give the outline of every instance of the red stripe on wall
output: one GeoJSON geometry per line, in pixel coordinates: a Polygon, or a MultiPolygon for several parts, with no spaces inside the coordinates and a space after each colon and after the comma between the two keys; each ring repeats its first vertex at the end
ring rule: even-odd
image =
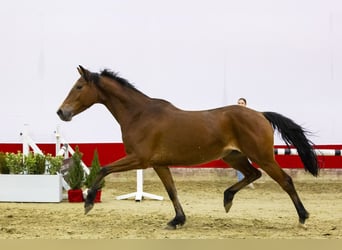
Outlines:
{"type": "MultiPolygon", "coordinates": [[[[125,156],[124,144],[120,143],[73,143],[69,145],[74,149],[78,145],[80,152],[84,153],[82,159],[86,165],[90,166],[93,156],[94,152],[97,148],[99,155],[100,164],[104,165],[117,160],[125,156]]],[[[303,168],[303,165],[298,156],[288,155],[276,155],[275,157],[280,166],[284,168],[303,168]]],[[[318,160],[321,168],[342,168],[342,156],[318,156],[318,160]]],[[[22,151],[22,144],[18,143],[10,144],[12,143],[0,143],[0,152],[13,152],[22,151]]],[[[216,160],[205,164],[193,166],[193,167],[216,168],[224,168],[228,167],[227,164],[220,160],[216,160]]],[[[46,154],[49,153],[55,156],[55,144],[51,144],[37,143],[38,147],[46,154]]],[[[342,145],[316,145],[316,148],[323,149],[342,149],[342,145]]],[[[283,148],[287,146],[276,146],[276,148],[283,148]]]]}

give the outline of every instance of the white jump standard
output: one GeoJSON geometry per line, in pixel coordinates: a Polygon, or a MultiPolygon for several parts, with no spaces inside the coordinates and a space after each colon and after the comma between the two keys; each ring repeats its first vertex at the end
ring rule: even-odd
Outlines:
{"type": "Polygon", "coordinates": [[[140,201],[145,197],[152,199],[159,200],[163,200],[163,197],[161,196],[156,195],[144,192],[143,191],[143,171],[144,170],[140,169],[136,171],[137,189],[137,191],[132,193],[127,194],[118,196],[115,198],[118,200],[128,199],[134,197],[136,201],[140,201]]]}

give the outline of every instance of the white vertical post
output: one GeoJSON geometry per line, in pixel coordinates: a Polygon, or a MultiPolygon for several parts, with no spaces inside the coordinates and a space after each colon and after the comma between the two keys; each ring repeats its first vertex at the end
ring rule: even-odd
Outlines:
{"type": "Polygon", "coordinates": [[[23,139],[22,145],[23,155],[28,155],[29,153],[29,148],[28,131],[28,124],[24,124],[24,129],[22,133],[21,134],[21,135],[23,139]]]}
{"type": "Polygon", "coordinates": [[[163,200],[163,197],[161,196],[156,195],[144,192],[143,191],[143,171],[144,170],[140,169],[136,171],[136,173],[137,191],[132,193],[127,194],[118,196],[116,198],[117,200],[121,200],[130,198],[135,197],[136,202],[137,201],[140,201],[145,197],[152,199],[161,200],[163,200]]]}
{"type": "Polygon", "coordinates": [[[57,125],[55,133],[56,141],[55,152],[56,156],[58,155],[61,149],[60,135],[59,130],[59,126],[57,125]]]}
{"type": "Polygon", "coordinates": [[[138,169],[136,174],[137,190],[135,200],[142,200],[143,190],[143,171],[142,169],[138,169]]]}
{"type": "MultiPolygon", "coordinates": [[[[56,129],[55,133],[56,139],[56,146],[55,148],[56,152],[55,154],[56,156],[63,155],[65,160],[66,159],[68,158],[68,144],[63,144],[62,148],[61,145],[61,140],[59,130],[59,126],[57,126],[56,129]]],[[[65,190],[68,191],[70,188],[69,184],[65,181],[64,177],[62,175],[62,185],[65,190]]],[[[64,198],[66,198],[65,196],[64,198]]]]}

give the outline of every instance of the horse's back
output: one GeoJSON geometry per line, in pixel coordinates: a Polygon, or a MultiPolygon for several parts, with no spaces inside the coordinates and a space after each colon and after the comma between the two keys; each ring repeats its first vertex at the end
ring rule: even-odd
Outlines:
{"type": "Polygon", "coordinates": [[[263,113],[250,108],[237,105],[230,105],[232,106],[227,106],[217,109],[213,110],[213,111],[223,124],[227,125],[232,129],[239,131],[253,130],[253,131],[257,130],[262,131],[269,131],[271,127],[270,123],[268,122],[263,113]]]}
{"type": "Polygon", "coordinates": [[[231,133],[236,134],[245,133],[250,133],[273,134],[273,130],[270,124],[262,113],[252,109],[238,105],[231,105],[213,109],[194,111],[189,111],[180,109],[165,101],[156,99],[153,105],[151,105],[149,109],[145,110],[148,119],[144,119],[152,123],[157,120],[159,124],[164,124],[163,128],[167,130],[169,129],[186,130],[190,134],[194,133],[198,135],[199,132],[215,133],[226,134],[231,133]],[[166,129],[164,126],[169,127],[166,129]]]}
{"type": "Polygon", "coordinates": [[[154,126],[154,133],[160,132],[158,135],[159,146],[162,148],[166,145],[187,154],[191,152],[199,150],[209,152],[219,158],[233,150],[244,151],[250,151],[249,147],[255,150],[261,145],[268,145],[273,146],[273,129],[262,113],[255,110],[237,105],[233,105],[209,110],[195,111],[186,111],[170,106],[172,104],[162,103],[157,110],[161,113],[156,116],[158,124],[154,126]]]}

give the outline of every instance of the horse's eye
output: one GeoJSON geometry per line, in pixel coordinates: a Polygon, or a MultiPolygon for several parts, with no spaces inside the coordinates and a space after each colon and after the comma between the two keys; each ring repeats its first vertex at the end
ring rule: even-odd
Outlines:
{"type": "Polygon", "coordinates": [[[81,85],[77,85],[76,88],[77,90],[81,90],[83,86],[81,85]]]}

